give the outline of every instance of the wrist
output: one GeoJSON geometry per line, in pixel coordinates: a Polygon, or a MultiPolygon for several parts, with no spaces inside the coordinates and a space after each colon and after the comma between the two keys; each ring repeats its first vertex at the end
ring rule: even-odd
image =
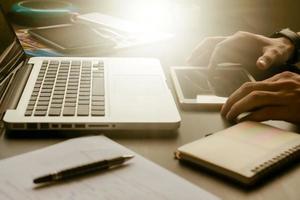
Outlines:
{"type": "Polygon", "coordinates": [[[270,37],[275,38],[276,38],[279,40],[281,40],[282,44],[286,45],[287,49],[287,58],[288,56],[287,64],[294,64],[298,61],[299,57],[300,43],[300,36],[298,33],[294,32],[288,28],[284,29],[280,30],[282,31],[276,32],[270,37]]]}
{"type": "Polygon", "coordinates": [[[292,40],[290,40],[285,37],[279,37],[281,38],[277,38],[281,44],[283,44],[286,51],[286,56],[287,54],[288,60],[294,59],[293,58],[293,57],[295,53],[296,49],[295,44],[290,41],[292,40]]]}

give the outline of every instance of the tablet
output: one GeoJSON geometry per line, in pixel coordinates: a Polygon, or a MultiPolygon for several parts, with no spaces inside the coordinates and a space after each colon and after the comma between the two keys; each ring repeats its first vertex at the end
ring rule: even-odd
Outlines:
{"type": "Polygon", "coordinates": [[[96,50],[94,49],[101,50],[105,50],[113,48],[117,44],[109,38],[103,36],[95,30],[84,25],[76,24],[64,24],[66,25],[61,25],[32,29],[28,31],[29,34],[44,43],[61,51],[66,52],[81,51],[96,50]]]}
{"type": "Polygon", "coordinates": [[[203,108],[220,108],[226,101],[229,96],[237,89],[246,82],[252,82],[256,80],[244,69],[240,67],[233,66],[219,67],[213,72],[206,67],[194,67],[182,66],[180,67],[171,67],[171,74],[177,95],[179,101],[182,106],[189,106],[203,108]]]}

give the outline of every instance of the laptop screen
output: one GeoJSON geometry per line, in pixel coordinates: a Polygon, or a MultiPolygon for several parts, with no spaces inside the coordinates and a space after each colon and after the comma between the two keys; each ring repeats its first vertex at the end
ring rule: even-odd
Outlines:
{"type": "Polygon", "coordinates": [[[25,59],[25,54],[22,47],[19,42],[14,32],[8,23],[5,16],[3,11],[0,6],[0,83],[25,59]]]}

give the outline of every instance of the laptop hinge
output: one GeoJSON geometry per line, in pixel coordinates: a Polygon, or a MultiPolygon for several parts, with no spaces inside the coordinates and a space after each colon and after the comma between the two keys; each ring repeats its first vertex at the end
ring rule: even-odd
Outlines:
{"type": "Polygon", "coordinates": [[[7,109],[15,109],[21,97],[23,91],[25,87],[29,76],[33,67],[33,64],[28,64],[27,61],[25,65],[24,63],[15,73],[13,79],[11,83],[3,101],[1,104],[0,111],[0,116],[2,120],[4,114],[7,109]]]}

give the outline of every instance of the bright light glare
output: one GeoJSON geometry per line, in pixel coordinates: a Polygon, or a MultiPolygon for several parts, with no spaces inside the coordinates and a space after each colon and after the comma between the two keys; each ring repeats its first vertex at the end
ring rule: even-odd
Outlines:
{"type": "Polygon", "coordinates": [[[129,10],[127,11],[128,17],[145,26],[150,27],[158,28],[165,27],[169,27],[171,26],[174,20],[174,11],[176,10],[175,5],[170,2],[166,1],[159,1],[149,2],[143,1],[140,3],[135,3],[134,5],[130,6],[129,10]]]}

